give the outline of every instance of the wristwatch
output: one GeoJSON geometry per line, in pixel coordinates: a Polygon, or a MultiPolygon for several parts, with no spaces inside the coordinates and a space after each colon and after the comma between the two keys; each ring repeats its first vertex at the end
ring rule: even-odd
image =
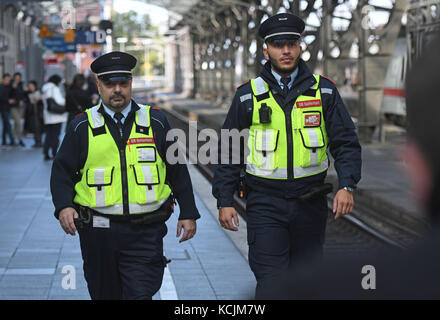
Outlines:
{"type": "Polygon", "coordinates": [[[346,187],[341,188],[351,193],[355,192],[354,191],[354,188],[346,186],[346,187]]]}

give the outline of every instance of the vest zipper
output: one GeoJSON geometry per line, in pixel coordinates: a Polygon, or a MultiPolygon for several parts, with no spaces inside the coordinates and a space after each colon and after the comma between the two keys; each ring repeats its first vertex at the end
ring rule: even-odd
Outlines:
{"type": "Polygon", "coordinates": [[[286,121],[286,125],[287,147],[287,179],[289,180],[293,180],[294,178],[293,165],[294,158],[293,160],[293,142],[292,125],[291,112],[292,114],[293,105],[291,109],[287,106],[284,106],[283,110],[286,110],[285,115],[286,121]]]}
{"type": "Polygon", "coordinates": [[[125,215],[129,215],[128,194],[127,171],[125,150],[123,149],[119,149],[120,153],[121,171],[122,188],[123,196],[123,214],[125,215]]]}

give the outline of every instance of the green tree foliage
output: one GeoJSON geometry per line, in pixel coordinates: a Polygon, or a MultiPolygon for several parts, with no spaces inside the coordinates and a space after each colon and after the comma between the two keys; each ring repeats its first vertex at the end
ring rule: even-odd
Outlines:
{"type": "MultiPolygon", "coordinates": [[[[157,31],[157,27],[152,25],[150,17],[148,14],[140,15],[134,11],[127,11],[129,12],[121,13],[113,12],[112,18],[113,22],[113,44],[114,50],[119,50],[120,45],[116,40],[117,38],[124,37],[128,39],[127,43],[125,43],[125,47],[135,46],[137,44],[132,40],[138,38],[149,37],[153,31],[157,31]]],[[[126,52],[135,56],[137,60],[137,64],[133,72],[133,76],[141,76],[145,75],[146,68],[145,67],[145,50],[125,50],[126,52]]],[[[156,65],[163,71],[163,64],[160,66],[158,59],[157,54],[154,55],[150,54],[149,60],[154,69],[149,72],[154,71],[156,74],[156,65]]]]}

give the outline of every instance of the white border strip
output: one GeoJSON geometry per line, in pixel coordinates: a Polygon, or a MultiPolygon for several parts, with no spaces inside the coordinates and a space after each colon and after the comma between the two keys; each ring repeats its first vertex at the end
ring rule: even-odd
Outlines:
{"type": "Polygon", "coordinates": [[[269,39],[267,38],[275,36],[280,35],[285,35],[290,34],[300,36],[300,33],[294,32],[278,32],[280,33],[276,33],[268,35],[264,38],[264,40],[269,39]]]}
{"type": "Polygon", "coordinates": [[[131,74],[131,71],[121,70],[116,70],[112,71],[109,71],[96,74],[99,76],[107,74],[116,73],[127,73],[131,74]]]}

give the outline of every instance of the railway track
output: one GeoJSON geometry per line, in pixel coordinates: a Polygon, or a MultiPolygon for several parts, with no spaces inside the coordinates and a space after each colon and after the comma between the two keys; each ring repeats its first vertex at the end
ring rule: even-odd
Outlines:
{"type": "MultiPolygon", "coordinates": [[[[324,251],[326,255],[333,255],[337,254],[350,255],[357,255],[377,249],[390,248],[390,247],[403,249],[415,241],[417,237],[416,234],[400,228],[396,225],[387,227],[390,232],[386,234],[380,230],[375,228],[356,217],[362,216],[362,208],[355,208],[355,214],[343,216],[341,219],[335,220],[332,211],[332,203],[334,194],[328,194],[328,215],[326,233],[326,239],[324,247],[324,251]]],[[[165,112],[171,127],[183,129],[187,134],[190,118],[170,108],[160,109],[165,112]]],[[[212,183],[214,173],[214,165],[202,165],[197,161],[194,162],[202,174],[212,183]]],[[[245,201],[236,195],[234,198],[235,202],[235,206],[242,218],[246,220],[246,205],[245,201]]],[[[198,132],[209,127],[198,121],[197,128],[198,132]]],[[[187,154],[188,158],[195,157],[194,155],[187,154]]]]}

